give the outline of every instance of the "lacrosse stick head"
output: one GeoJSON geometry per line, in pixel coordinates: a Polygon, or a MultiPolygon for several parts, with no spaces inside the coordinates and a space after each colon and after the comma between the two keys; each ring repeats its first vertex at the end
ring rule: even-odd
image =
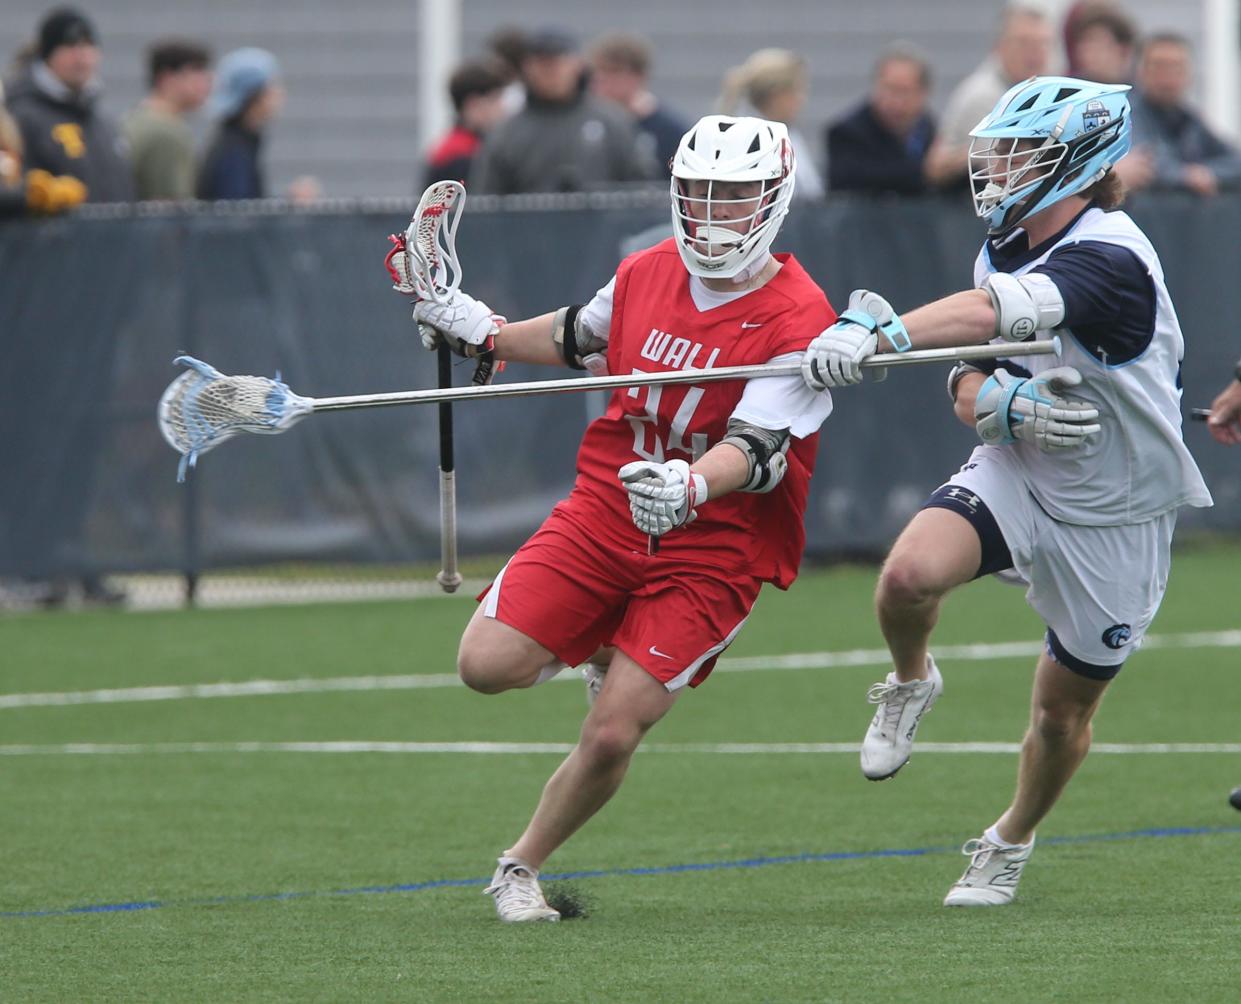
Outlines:
{"type": "Polygon", "coordinates": [[[178,482],[184,482],[188,469],[195,466],[198,456],[239,433],[277,434],[286,430],[313,410],[313,401],[296,395],[276,375],[275,379],[251,376],[226,376],[205,362],[189,356],[178,356],[173,363],[189,367],[164,390],[158,405],[158,424],[164,439],[183,456],[178,469],[178,482]]]}
{"type": "Polygon", "coordinates": [[[420,299],[443,303],[460,287],[462,273],[455,246],[455,236],[466,197],[464,186],[455,181],[435,182],[423,192],[413,217],[403,236],[391,238],[396,246],[388,256],[387,263],[399,291],[413,294],[420,299]]]}

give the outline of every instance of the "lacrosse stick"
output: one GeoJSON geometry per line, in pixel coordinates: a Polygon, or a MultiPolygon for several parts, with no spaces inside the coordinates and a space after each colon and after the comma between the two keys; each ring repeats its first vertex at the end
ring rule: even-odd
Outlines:
{"type": "MultiPolygon", "coordinates": [[[[200,360],[183,355],[173,361],[189,367],[168,386],[161,398],[158,411],[159,426],[166,441],[182,455],[178,481],[196,464],[197,457],[241,432],[275,434],[286,431],[309,413],[499,398],[671,384],[692,384],[800,374],[800,363],[724,367],[706,370],[691,370],[462,387],[323,398],[300,397],[277,377],[226,376],[200,360]]],[[[1050,340],[1002,345],[990,344],[877,354],[862,362],[862,368],[893,367],[938,362],[1060,354],[1059,337],[1050,340]]]]}
{"type": "MultiPolygon", "coordinates": [[[[456,180],[431,184],[423,193],[404,238],[406,284],[398,282],[396,289],[405,292],[412,291],[421,299],[444,304],[460,286],[462,274],[455,246],[455,235],[466,198],[465,188],[456,180]]],[[[454,593],[462,582],[457,560],[455,467],[451,402],[443,401],[438,408],[439,436],[441,570],[435,578],[445,592],[454,593]]],[[[438,388],[445,389],[452,387],[452,361],[450,348],[441,340],[437,347],[438,388]]],[[[475,378],[487,368],[484,378],[489,377],[491,361],[481,362],[475,378]]]]}

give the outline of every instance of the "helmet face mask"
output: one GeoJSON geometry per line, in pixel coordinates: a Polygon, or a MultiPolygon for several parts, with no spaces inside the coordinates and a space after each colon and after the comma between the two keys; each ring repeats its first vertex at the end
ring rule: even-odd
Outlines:
{"type": "Polygon", "coordinates": [[[1011,88],[971,133],[969,174],[977,216],[988,221],[990,234],[1004,233],[1028,217],[1090,187],[1130,150],[1131,134],[1127,85],[1109,85],[1062,77],[1032,78],[1011,88]]]}
{"type": "Polygon", "coordinates": [[[784,125],[759,119],[709,116],[699,121],[683,138],[672,163],[671,195],[673,228],[678,250],[689,273],[702,277],[743,280],[763,263],[787,210],[794,186],[792,149],[784,125]]]}
{"type": "MultiPolygon", "coordinates": [[[[1039,146],[1037,140],[1002,137],[974,141],[971,145],[969,160],[969,176],[978,216],[989,218],[1001,203],[1006,202],[1014,211],[1023,208],[1036,189],[1054,175],[1068,150],[1066,144],[1048,141],[1039,146]]],[[[1022,217],[1027,214],[1010,213],[1022,217]]]]}

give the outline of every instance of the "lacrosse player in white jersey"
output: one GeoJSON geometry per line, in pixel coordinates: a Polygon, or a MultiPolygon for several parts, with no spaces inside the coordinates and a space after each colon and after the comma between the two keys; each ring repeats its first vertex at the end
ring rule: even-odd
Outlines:
{"type": "Polygon", "coordinates": [[[1211,505],[1209,493],[1181,437],[1179,373],[1184,343],[1158,257],[1147,238],[1119,206],[1124,190],[1111,169],[1130,147],[1129,87],[1041,76],[1012,87],[972,133],[970,171],[976,213],[989,223],[989,235],[975,263],[975,287],[898,316],[878,294],[857,290],[841,319],[812,342],[802,364],[808,385],[823,389],[861,382],[860,362],[879,350],[1060,336],[1062,355],[955,366],[947,384],[958,418],[975,427],[982,442],[957,474],[935,491],[897,539],[880,575],[875,605],[895,669],[867,694],[877,709],[860,754],[863,773],[872,780],[890,778],[907,762],[919,720],[944,688],[927,644],[945,593],[988,572],[1025,583],[1027,600],[1048,625],[1035,672],[1031,722],[1023,744],[1014,799],[997,821],[963,848],[971,863],[944,901],[953,907],[1009,904],[1034,845],[1035,831],[1089,750],[1091,719],[1109,682],[1142,640],[1162,599],[1168,576],[1170,543],[1178,507],[1211,505]]]}

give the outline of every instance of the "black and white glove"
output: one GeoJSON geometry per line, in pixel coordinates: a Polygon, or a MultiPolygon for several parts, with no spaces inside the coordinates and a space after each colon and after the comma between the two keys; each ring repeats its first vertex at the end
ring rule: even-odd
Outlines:
{"type": "Polygon", "coordinates": [[[696,506],[707,500],[708,491],[706,482],[702,475],[692,472],[686,461],[674,460],[666,463],[639,461],[629,463],[620,468],[618,475],[629,495],[629,503],[634,524],[643,533],[658,537],[693,521],[697,516],[696,506]]]}
{"type": "MultiPolygon", "coordinates": [[[[878,334],[883,333],[895,352],[905,351],[911,346],[902,321],[885,298],[871,291],[860,289],[851,293],[848,306],[835,323],[814,339],[807,348],[802,361],[802,375],[808,386],[815,391],[859,383],[864,379],[861,364],[878,350],[878,334]]],[[[882,379],[881,371],[875,378],[882,379]]]]}
{"type": "Polygon", "coordinates": [[[1041,450],[1048,451],[1070,448],[1083,444],[1089,436],[1100,431],[1098,409],[1089,404],[1065,397],[1064,392],[1082,383],[1081,373],[1071,367],[1056,367],[1029,379],[1013,376],[1003,369],[997,369],[981,386],[975,401],[976,430],[985,444],[1004,444],[1020,440],[1032,443],[1041,450]]]}
{"type": "Polygon", "coordinates": [[[424,347],[430,350],[437,348],[441,340],[457,355],[474,358],[492,351],[494,338],[503,320],[484,303],[458,289],[450,294],[445,303],[421,300],[415,304],[413,316],[418,325],[424,347]]]}

